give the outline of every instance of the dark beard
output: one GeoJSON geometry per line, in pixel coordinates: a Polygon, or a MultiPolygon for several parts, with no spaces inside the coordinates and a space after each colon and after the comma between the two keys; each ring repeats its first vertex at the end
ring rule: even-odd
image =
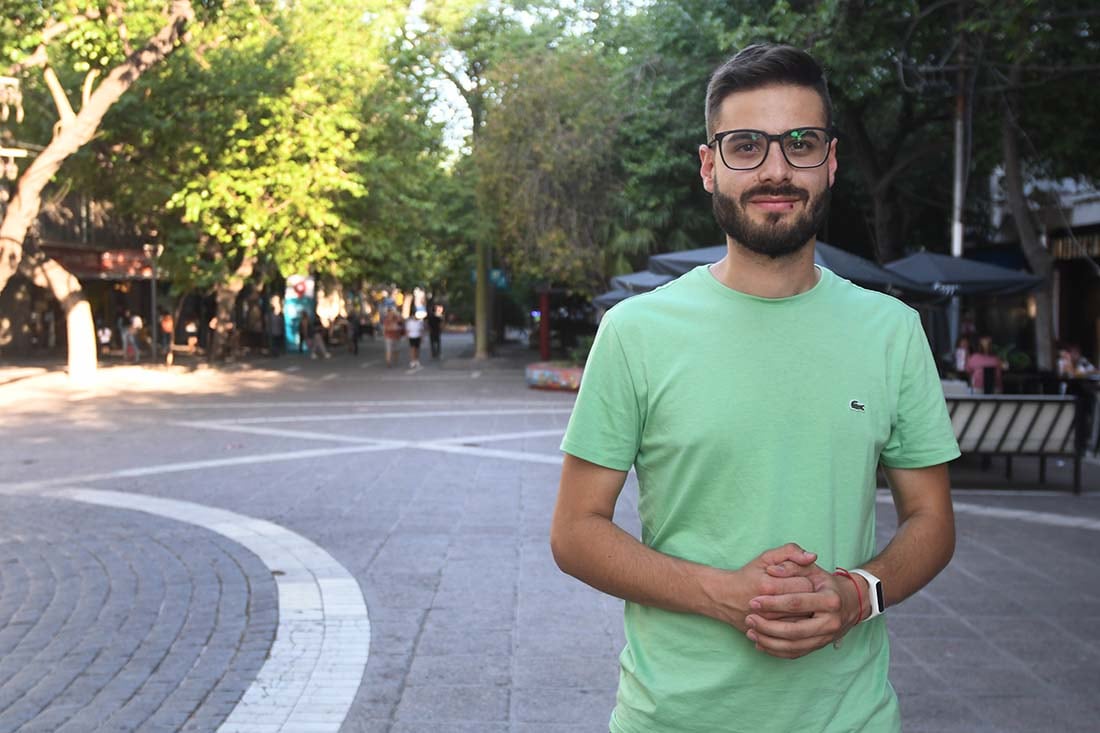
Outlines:
{"type": "Polygon", "coordinates": [[[778,224],[779,215],[768,215],[766,224],[758,224],[752,221],[745,212],[745,208],[752,197],[757,195],[798,196],[805,201],[809,196],[808,192],[791,186],[777,187],[760,186],[747,190],[741,195],[739,203],[721,193],[715,179],[712,206],[715,218],[721,229],[736,242],[752,252],[775,259],[791,256],[802,250],[822,227],[828,215],[831,191],[827,186],[818,196],[810,199],[810,208],[785,227],[778,224]]]}

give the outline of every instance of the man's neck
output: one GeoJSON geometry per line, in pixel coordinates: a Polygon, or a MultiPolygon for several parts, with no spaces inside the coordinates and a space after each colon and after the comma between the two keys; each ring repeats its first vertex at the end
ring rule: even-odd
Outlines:
{"type": "Polygon", "coordinates": [[[734,241],[728,240],[726,257],[709,267],[711,274],[725,286],[742,293],[763,298],[782,298],[794,296],[807,291],[814,287],[820,278],[820,273],[814,265],[814,239],[793,255],[776,259],[753,252],[734,241]]]}

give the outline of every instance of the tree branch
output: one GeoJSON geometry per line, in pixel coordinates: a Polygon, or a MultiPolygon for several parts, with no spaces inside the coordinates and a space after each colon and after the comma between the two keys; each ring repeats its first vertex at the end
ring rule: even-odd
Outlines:
{"type": "Polygon", "coordinates": [[[86,21],[100,18],[99,10],[93,9],[85,13],[76,15],[70,21],[53,23],[46,26],[42,33],[42,39],[40,43],[28,58],[21,62],[15,63],[8,68],[6,75],[11,76],[17,76],[28,69],[43,66],[49,63],[45,48],[57,37],[69,31],[74,27],[86,21]]]}
{"type": "Polygon", "coordinates": [[[43,76],[57,109],[59,118],[59,124],[61,128],[67,127],[75,117],[75,113],[65,91],[52,67],[47,63],[43,69],[43,76]]]}
{"type": "Polygon", "coordinates": [[[172,0],[167,22],[147,43],[110,72],[69,124],[65,125],[20,177],[16,191],[7,208],[0,229],[0,292],[4,288],[23,256],[23,242],[40,209],[42,191],[66,159],[82,147],[93,137],[106,113],[121,96],[144,72],[171,54],[187,37],[187,26],[195,18],[190,0],[172,0]]]}
{"type": "Polygon", "coordinates": [[[94,81],[100,72],[98,69],[92,69],[87,74],[82,85],[82,106],[87,104],[93,90],[94,81]]]}

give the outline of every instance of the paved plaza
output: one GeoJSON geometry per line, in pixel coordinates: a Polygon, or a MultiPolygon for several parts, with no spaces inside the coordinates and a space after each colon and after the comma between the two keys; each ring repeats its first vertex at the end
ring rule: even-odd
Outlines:
{"type": "MultiPolygon", "coordinates": [[[[385,368],[378,343],[366,343],[360,355],[313,361],[296,354],[212,368],[108,366],[96,391],[72,393],[58,370],[0,367],[0,732],[237,731],[244,733],[601,733],[614,704],[622,604],[558,572],[546,539],[561,460],[558,448],[574,395],[527,389],[521,365],[534,355],[513,347],[486,364],[469,359],[469,337],[448,334],[443,359],[415,372],[385,368]]],[[[888,614],[893,644],[892,679],[901,700],[906,731],[948,733],[1100,730],[1100,472],[1095,460],[1085,467],[1085,495],[1071,495],[1069,466],[1050,466],[1051,485],[1038,492],[1033,467],[1017,465],[1012,490],[1003,490],[1003,474],[963,460],[955,472],[959,540],[954,562],[932,585],[888,614]]],[[[638,533],[634,477],[620,500],[617,522],[638,533]]],[[[886,542],[896,525],[888,492],[879,493],[879,538],[886,542]]]]}

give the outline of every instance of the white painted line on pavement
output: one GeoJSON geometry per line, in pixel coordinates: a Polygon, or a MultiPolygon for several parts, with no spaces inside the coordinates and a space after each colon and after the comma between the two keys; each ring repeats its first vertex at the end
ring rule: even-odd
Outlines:
{"type": "MultiPolygon", "coordinates": [[[[1051,526],[1057,526],[1096,531],[1100,531],[1100,520],[1083,517],[1039,511],[1014,509],[979,505],[960,502],[954,502],[954,511],[958,514],[965,514],[1026,522],[1051,526]]],[[[892,504],[892,499],[888,493],[883,494],[881,490],[876,499],[879,503],[892,504]]],[[[998,496],[1007,497],[1017,496],[1016,492],[1001,492],[998,496]]],[[[1049,491],[1045,496],[1051,496],[1049,491]]]]}
{"type": "Polygon", "coordinates": [[[0,483],[0,493],[7,493],[33,490],[79,483],[86,483],[112,479],[148,476],[205,469],[257,464],[281,461],[292,461],[345,454],[363,453],[389,449],[393,446],[381,444],[313,449],[287,452],[247,455],[221,459],[163,464],[119,470],[110,472],[15,483],[0,483]]]}
{"type": "Polygon", "coordinates": [[[491,458],[498,458],[528,462],[556,465],[560,466],[563,460],[562,455],[552,455],[469,447],[428,442],[412,443],[410,447],[447,453],[468,455],[491,458]]]}
{"type": "Polygon", "coordinates": [[[1009,489],[972,489],[951,487],[952,496],[995,496],[1006,498],[1026,497],[1031,498],[1037,497],[1056,498],[1074,497],[1074,501],[1087,501],[1100,499],[1100,493],[1074,495],[1071,489],[1055,490],[1057,489],[1043,490],[1009,489]]]}
{"type": "Polygon", "coordinates": [[[384,412],[348,414],[342,410],[340,414],[309,414],[230,419],[205,421],[186,421],[188,425],[199,427],[215,425],[224,426],[302,422],[330,422],[416,418],[427,418],[483,416],[540,415],[566,415],[572,412],[572,408],[543,408],[541,409],[482,409],[384,412]]]}
{"type": "Polygon", "coordinates": [[[402,447],[407,445],[407,441],[396,441],[384,439],[363,438],[330,433],[257,427],[237,424],[226,424],[216,421],[173,421],[169,423],[185,427],[192,427],[208,430],[261,435],[276,437],[286,437],[359,444],[376,445],[383,447],[402,447]]]}
{"type": "Polygon", "coordinates": [[[1007,519],[1054,526],[1100,531],[1100,520],[1082,517],[1028,510],[1019,510],[1000,507],[994,507],[963,503],[954,503],[955,512],[979,516],[1007,519]]]}
{"type": "MultiPolygon", "coordinates": [[[[326,402],[322,401],[289,401],[225,402],[143,405],[125,405],[124,412],[143,411],[166,411],[179,412],[230,409],[238,410],[275,408],[279,409],[302,408],[322,409],[329,408],[343,413],[350,409],[402,406],[455,407],[470,405],[481,406],[488,405],[521,407],[525,406],[538,407],[559,404],[549,398],[540,400],[504,400],[490,399],[450,400],[371,400],[326,402]]],[[[103,409],[110,409],[110,405],[106,405],[103,409]]]]}
{"type": "Polygon", "coordinates": [[[255,680],[217,731],[221,733],[260,729],[283,733],[300,733],[307,730],[319,733],[338,733],[361,683],[369,655],[371,628],[361,589],[354,577],[322,548],[307,539],[276,524],[228,511],[194,503],[129,493],[83,489],[55,491],[54,496],[104,506],[140,511],[196,525],[224,536],[250,550],[273,572],[278,592],[279,618],[272,647],[255,680]]]}
{"type": "Polygon", "coordinates": [[[554,436],[561,436],[565,433],[563,428],[496,434],[488,434],[464,436],[434,440],[421,441],[420,445],[442,445],[472,442],[485,442],[554,436]]]}

